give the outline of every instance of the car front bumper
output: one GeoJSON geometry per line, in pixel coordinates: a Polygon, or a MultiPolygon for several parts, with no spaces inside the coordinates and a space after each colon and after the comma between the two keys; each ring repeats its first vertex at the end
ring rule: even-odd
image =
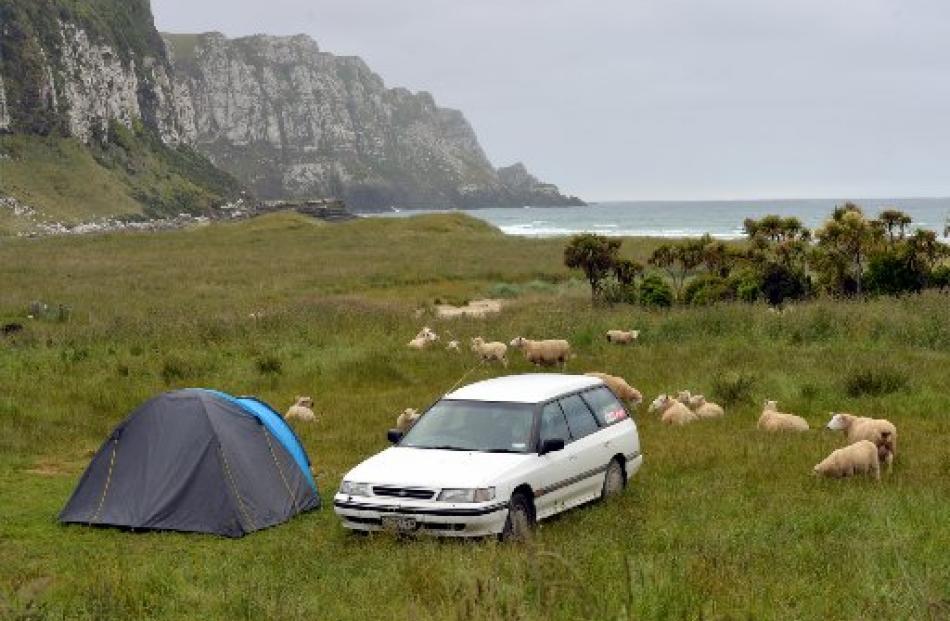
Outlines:
{"type": "Polygon", "coordinates": [[[508,513],[508,502],[498,500],[470,505],[464,504],[428,502],[399,503],[372,497],[360,497],[338,494],[334,497],[334,509],[347,529],[365,531],[384,531],[383,517],[396,516],[415,519],[417,527],[414,532],[441,536],[460,537],[476,537],[502,533],[508,513]]]}

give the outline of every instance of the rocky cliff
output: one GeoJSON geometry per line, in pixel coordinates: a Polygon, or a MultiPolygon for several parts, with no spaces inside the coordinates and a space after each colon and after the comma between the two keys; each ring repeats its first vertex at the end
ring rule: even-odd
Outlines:
{"type": "Polygon", "coordinates": [[[195,124],[176,89],[164,42],[155,29],[148,0],[0,0],[0,135],[0,195],[13,197],[35,208],[38,215],[67,215],[72,205],[77,220],[86,215],[142,215],[149,217],[182,213],[207,213],[239,193],[239,183],[190,147],[183,130],[195,124]],[[81,203],[92,185],[110,189],[112,205],[97,205],[93,210],[81,203]],[[81,150],[72,147],[68,141],[80,143],[81,150]]]}
{"type": "Polygon", "coordinates": [[[459,111],[441,108],[428,93],[389,87],[358,58],[333,56],[307,36],[227,38],[219,34],[161,36],[155,28],[148,0],[0,0],[0,197],[10,197],[33,209],[32,213],[76,220],[86,216],[173,216],[183,212],[208,214],[237,195],[242,185],[262,199],[340,197],[355,209],[384,209],[390,207],[468,208],[481,206],[582,204],[528,174],[522,165],[495,170],[480,146],[473,129],[459,111]],[[109,189],[91,193],[93,186],[109,189]]]}
{"type": "Polygon", "coordinates": [[[187,97],[188,113],[193,112],[194,125],[185,130],[186,137],[220,166],[248,183],[263,198],[323,196],[339,196],[356,209],[386,208],[391,205],[414,207],[475,207],[493,205],[549,205],[582,204],[578,199],[562,196],[555,185],[540,183],[519,165],[496,171],[485,155],[472,128],[460,111],[438,107],[430,94],[388,87],[360,58],[336,56],[322,51],[308,36],[281,37],[259,36],[231,39],[217,33],[197,35],[165,35],[173,59],[179,92],[187,97]]]}

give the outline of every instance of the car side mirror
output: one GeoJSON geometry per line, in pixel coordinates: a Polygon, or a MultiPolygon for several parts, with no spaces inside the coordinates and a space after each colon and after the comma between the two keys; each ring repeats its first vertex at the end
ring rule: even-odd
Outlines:
{"type": "Polygon", "coordinates": [[[403,437],[404,433],[398,429],[389,429],[387,433],[387,438],[390,443],[395,444],[399,443],[403,437]]]}
{"type": "Polygon", "coordinates": [[[540,455],[544,455],[548,453],[559,451],[564,449],[565,443],[563,439],[559,438],[545,439],[541,446],[539,453],[540,455]]]}

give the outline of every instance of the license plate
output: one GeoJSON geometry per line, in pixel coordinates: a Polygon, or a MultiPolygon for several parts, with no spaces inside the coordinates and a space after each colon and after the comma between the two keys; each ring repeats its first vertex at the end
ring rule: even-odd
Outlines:
{"type": "Polygon", "coordinates": [[[381,518],[383,527],[388,530],[399,532],[408,532],[415,531],[417,528],[416,518],[400,516],[386,516],[381,518]]]}

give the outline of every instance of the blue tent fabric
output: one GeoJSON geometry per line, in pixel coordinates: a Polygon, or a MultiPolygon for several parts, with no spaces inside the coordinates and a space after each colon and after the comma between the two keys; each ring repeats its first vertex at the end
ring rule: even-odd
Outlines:
{"type": "Polygon", "coordinates": [[[312,488],[316,490],[316,485],[311,473],[309,460],[298,438],[292,429],[286,422],[274,409],[264,402],[254,397],[236,397],[220,391],[203,389],[234,402],[259,420],[268,430],[285,448],[291,455],[300,468],[312,488]]]}

